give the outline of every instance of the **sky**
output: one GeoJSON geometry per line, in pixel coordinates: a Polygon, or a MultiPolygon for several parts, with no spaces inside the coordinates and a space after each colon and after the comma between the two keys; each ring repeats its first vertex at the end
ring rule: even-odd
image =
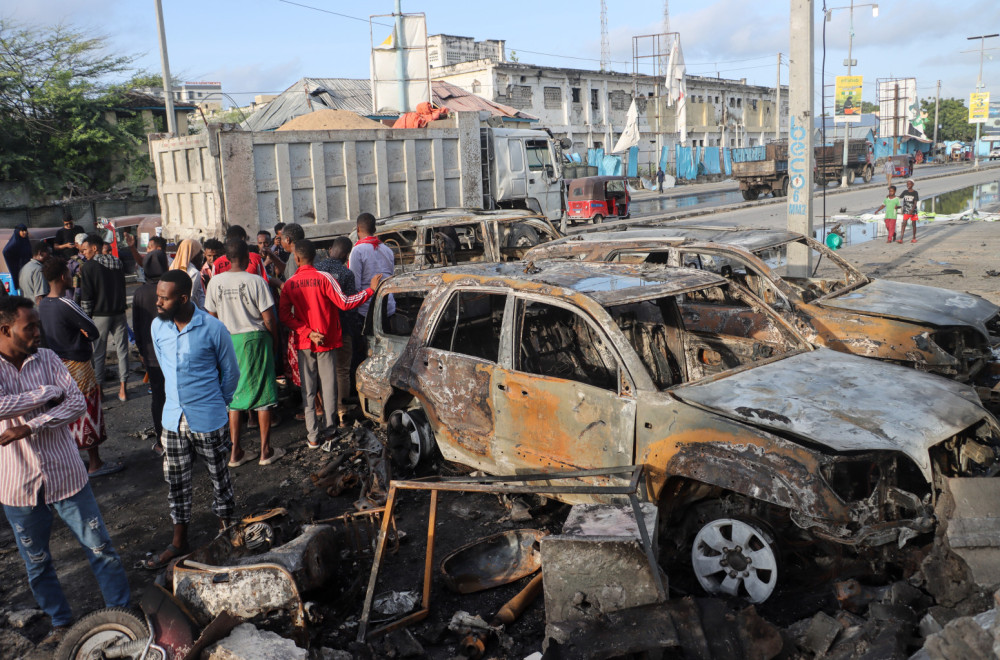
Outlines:
{"type": "MultiPolygon", "coordinates": [[[[255,94],[279,93],[304,76],[368,78],[371,38],[368,16],[393,12],[394,0],[200,0],[162,0],[172,75],[182,81],[219,81],[235,103],[247,104],[255,94]]],[[[975,89],[979,65],[979,41],[967,41],[968,36],[1000,32],[1000,3],[995,0],[955,0],[945,3],[928,0],[886,0],[879,3],[878,18],[867,5],[854,10],[853,58],[859,61],[853,73],[864,76],[863,100],[876,102],[876,78],[916,77],[920,97],[934,97],[937,80],[941,80],[941,98],[965,98],[975,89]]],[[[596,0],[507,0],[501,4],[468,0],[402,0],[403,12],[425,12],[429,34],[443,33],[485,39],[504,39],[522,63],[597,70],[600,58],[600,2],[596,0]]],[[[750,84],[775,85],[777,52],[785,54],[780,80],[788,82],[789,0],[675,0],[670,3],[670,29],[680,33],[688,73],[734,79],[746,78],[750,84]]],[[[160,63],[154,2],[150,0],[32,0],[4,3],[0,17],[22,24],[51,25],[61,22],[104,36],[114,53],[135,55],[137,68],[159,73],[160,63]]],[[[650,0],[607,0],[612,70],[632,72],[632,36],[664,32],[664,3],[650,0]]],[[[819,104],[823,33],[826,28],[826,81],[830,97],[835,75],[844,75],[851,19],[848,9],[834,9],[829,22],[823,20],[823,7],[847,7],[850,0],[815,1],[815,45],[816,97],[819,104]]],[[[1000,38],[987,40],[982,81],[1000,97],[1000,38]]]]}

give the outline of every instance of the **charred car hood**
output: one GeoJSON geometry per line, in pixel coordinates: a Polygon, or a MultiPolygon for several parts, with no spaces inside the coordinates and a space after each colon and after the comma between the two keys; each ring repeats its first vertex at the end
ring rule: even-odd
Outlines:
{"type": "Polygon", "coordinates": [[[896,282],[883,279],[875,279],[864,285],[841,295],[827,298],[817,302],[822,306],[843,309],[860,313],[878,315],[917,323],[938,326],[960,326],[965,325],[975,327],[983,336],[989,337],[985,322],[1000,311],[1000,307],[978,296],[955,291],[914,284],[896,282]]]}
{"type": "Polygon", "coordinates": [[[772,430],[791,434],[838,452],[885,450],[903,452],[913,460],[930,481],[931,471],[928,449],[967,428],[988,415],[969,386],[914,370],[821,348],[795,355],[709,382],[678,387],[671,391],[681,400],[713,411],[735,420],[772,430]]]}

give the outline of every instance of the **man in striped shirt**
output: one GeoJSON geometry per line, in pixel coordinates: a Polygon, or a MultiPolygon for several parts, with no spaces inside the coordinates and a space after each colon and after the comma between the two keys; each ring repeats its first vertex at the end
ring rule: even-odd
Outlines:
{"type": "Polygon", "coordinates": [[[41,349],[39,316],[30,300],[13,296],[0,300],[0,499],[27,571],[30,588],[38,604],[51,618],[52,624],[58,631],[70,625],[73,617],[51,561],[49,542],[54,510],[83,546],[107,607],[125,607],[129,604],[130,594],[126,575],[120,559],[114,548],[90,487],[87,473],[67,427],[86,410],[84,398],[62,361],[51,350],[41,349]]]}

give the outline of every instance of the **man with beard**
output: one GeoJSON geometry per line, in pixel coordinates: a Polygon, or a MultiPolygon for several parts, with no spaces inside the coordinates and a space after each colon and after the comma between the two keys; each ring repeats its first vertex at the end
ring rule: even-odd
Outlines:
{"type": "Polygon", "coordinates": [[[222,322],[195,306],[191,299],[192,281],[184,270],[170,270],[161,276],[156,292],[158,317],[152,323],[151,331],[156,357],[164,376],[166,401],[163,409],[161,442],[165,451],[164,475],[169,487],[168,500],[173,527],[173,539],[164,551],[145,562],[145,568],[158,571],[176,558],[189,552],[188,537],[192,500],[192,460],[196,453],[205,462],[214,488],[213,510],[224,529],[233,517],[235,505],[228,464],[231,450],[227,407],[232,400],[239,381],[239,369],[230,334],[222,322]]]}

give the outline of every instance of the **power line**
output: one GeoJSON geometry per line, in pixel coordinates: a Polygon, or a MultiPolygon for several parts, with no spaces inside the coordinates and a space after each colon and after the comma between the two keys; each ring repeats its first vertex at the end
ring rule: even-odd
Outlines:
{"type": "Polygon", "coordinates": [[[287,4],[309,9],[337,16],[348,19],[366,23],[370,22],[388,27],[394,27],[393,25],[371,21],[368,19],[333,11],[323,8],[308,5],[291,1],[293,0],[277,0],[280,2],[287,4]]]}

